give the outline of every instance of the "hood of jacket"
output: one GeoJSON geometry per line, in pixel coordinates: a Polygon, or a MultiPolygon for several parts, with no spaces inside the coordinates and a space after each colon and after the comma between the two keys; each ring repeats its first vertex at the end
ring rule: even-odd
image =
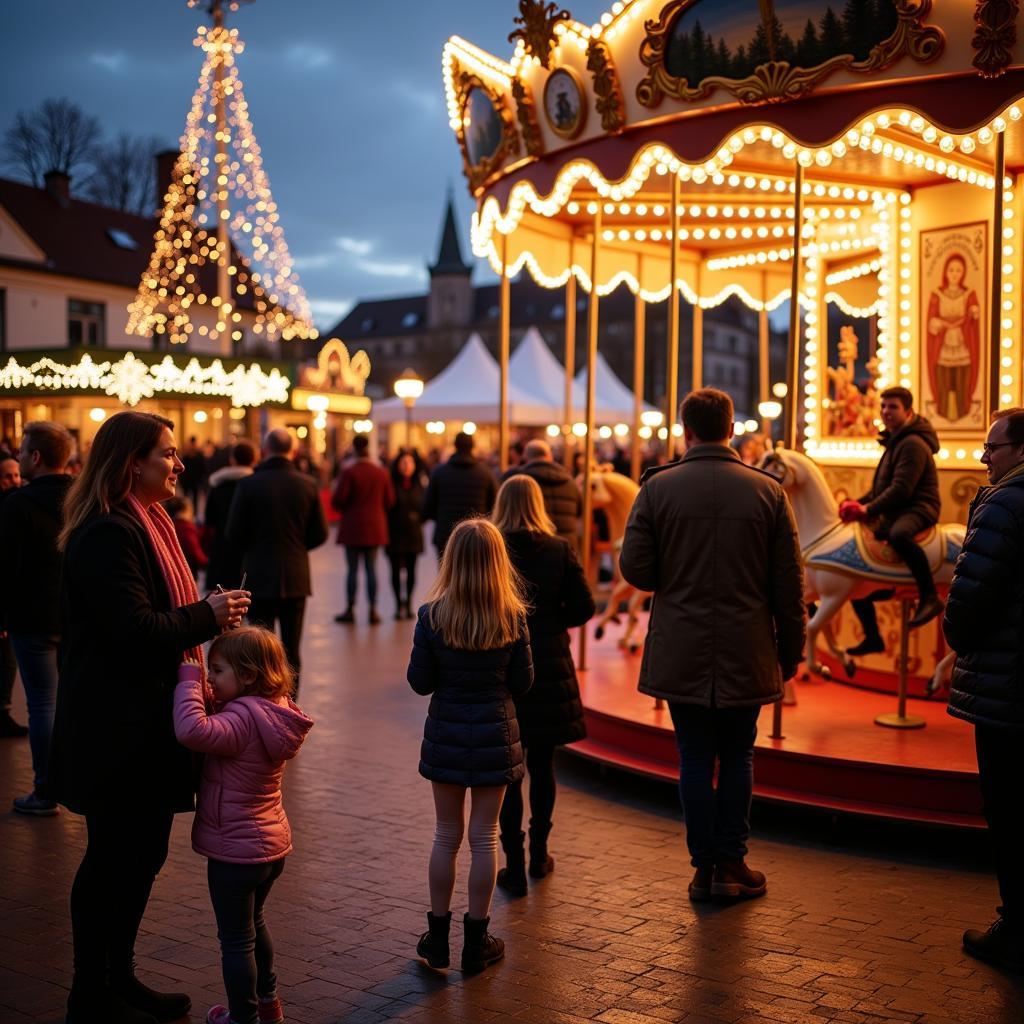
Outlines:
{"type": "Polygon", "coordinates": [[[915,415],[914,419],[907,423],[899,432],[894,435],[887,430],[880,432],[879,442],[883,447],[892,448],[907,438],[916,435],[922,438],[934,454],[939,452],[941,446],[936,432],[929,420],[919,415],[915,415]]]}
{"type": "Polygon", "coordinates": [[[235,481],[251,475],[254,471],[253,467],[243,466],[226,466],[212,473],[209,479],[209,486],[212,488],[222,483],[230,481],[235,481]]]}
{"type": "Polygon", "coordinates": [[[286,707],[261,697],[251,695],[237,699],[250,713],[265,749],[272,760],[283,761],[293,758],[313,725],[313,720],[306,715],[290,699],[286,707]]]}

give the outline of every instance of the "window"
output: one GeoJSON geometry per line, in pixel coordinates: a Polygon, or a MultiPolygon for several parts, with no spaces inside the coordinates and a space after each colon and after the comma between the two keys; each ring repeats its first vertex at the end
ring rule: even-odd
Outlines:
{"type": "Polygon", "coordinates": [[[120,248],[132,251],[139,249],[138,243],[130,234],[123,230],[115,228],[109,228],[107,233],[111,240],[120,248]]]}
{"type": "Polygon", "coordinates": [[[363,332],[369,332],[376,328],[376,322],[374,318],[370,317],[366,317],[361,321],[360,328],[363,332]]]}
{"type": "Polygon", "coordinates": [[[417,326],[420,321],[420,315],[416,312],[408,312],[403,315],[401,323],[403,328],[411,328],[417,326]]]}
{"type": "Polygon", "coordinates": [[[105,344],[105,304],[68,299],[68,345],[74,347],[99,347],[105,344]]]}
{"type": "Polygon", "coordinates": [[[566,311],[564,304],[556,304],[551,309],[550,314],[550,318],[557,321],[564,320],[566,311]]]}
{"type": "Polygon", "coordinates": [[[6,330],[7,326],[6,319],[6,290],[0,287],[0,351],[6,350],[7,346],[7,339],[6,330]]]}

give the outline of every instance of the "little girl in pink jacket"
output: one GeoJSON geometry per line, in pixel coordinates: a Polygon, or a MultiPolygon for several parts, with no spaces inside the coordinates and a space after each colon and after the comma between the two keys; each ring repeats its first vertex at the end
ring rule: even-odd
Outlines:
{"type": "Polygon", "coordinates": [[[282,804],[281,783],[286,762],[296,754],[313,723],[288,696],[294,678],[277,635],[258,627],[245,627],[222,634],[210,645],[208,675],[217,710],[207,713],[200,664],[182,664],[174,704],[174,728],[181,745],[206,755],[192,833],[193,849],[207,858],[210,895],[217,920],[228,1006],[216,1005],[207,1014],[207,1024],[271,1024],[285,1019],[276,989],[272,940],[263,915],[264,903],[292,848],[291,830],[282,804]]]}

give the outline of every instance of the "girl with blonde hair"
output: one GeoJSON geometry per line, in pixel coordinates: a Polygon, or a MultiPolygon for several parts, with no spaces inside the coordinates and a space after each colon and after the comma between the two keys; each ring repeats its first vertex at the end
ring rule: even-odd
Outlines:
{"type": "Polygon", "coordinates": [[[472,857],[461,964],[464,972],[479,971],[504,956],[504,942],[488,933],[489,909],[496,877],[498,816],[506,786],[523,778],[524,766],[514,700],[532,686],[533,672],[521,583],[509,560],[501,532],[484,518],[459,522],[446,544],[437,579],[425,605],[419,609],[407,679],[416,693],[431,696],[418,771],[432,783],[436,815],[435,835],[428,868],[431,910],[416,952],[434,969],[450,965],[449,935],[457,856],[465,829],[465,800],[467,788],[471,793],[469,840],[472,857]]]}

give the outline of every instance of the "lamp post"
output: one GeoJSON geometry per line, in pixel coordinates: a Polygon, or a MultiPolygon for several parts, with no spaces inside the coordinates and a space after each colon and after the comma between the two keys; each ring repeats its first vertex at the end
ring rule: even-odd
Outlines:
{"type": "Polygon", "coordinates": [[[406,413],[406,447],[411,449],[412,413],[416,400],[422,395],[424,388],[424,382],[412,369],[406,368],[394,383],[394,393],[404,402],[406,413]]]}

